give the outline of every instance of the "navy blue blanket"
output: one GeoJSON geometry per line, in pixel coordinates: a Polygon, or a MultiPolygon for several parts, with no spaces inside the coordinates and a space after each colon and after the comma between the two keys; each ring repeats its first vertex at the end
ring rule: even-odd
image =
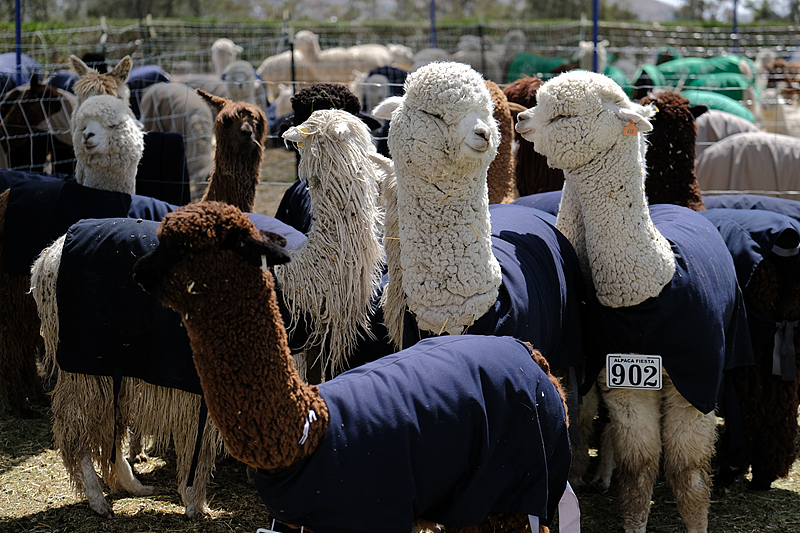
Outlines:
{"type": "Polygon", "coordinates": [[[312,220],[310,196],[308,190],[308,181],[304,178],[300,178],[293,183],[285,192],[276,211],[275,218],[293,227],[302,233],[307,234],[310,229],[312,220]]]}
{"type": "MultiPolygon", "coordinates": [[[[492,229],[492,250],[502,269],[502,283],[496,303],[468,329],[467,333],[485,335],[508,335],[529,342],[545,356],[553,369],[563,369],[579,365],[583,360],[583,345],[581,321],[581,303],[584,299],[583,279],[575,251],[569,242],[548,220],[553,220],[551,215],[524,206],[494,204],[489,207],[492,229]]],[[[405,313],[403,346],[408,347],[417,342],[421,336],[430,336],[430,332],[420,332],[411,312],[405,313]]]]}
{"type": "Polygon", "coordinates": [[[557,215],[560,203],[562,192],[561,190],[547,192],[534,194],[523,196],[515,200],[512,204],[535,208],[544,211],[553,215],[557,215]]]}
{"type": "MultiPolygon", "coordinates": [[[[98,375],[136,377],[153,384],[196,393],[202,392],[193,362],[189,340],[178,314],[162,305],[157,297],[142,290],[132,279],[132,268],[137,259],[153,250],[158,244],[156,233],[159,222],[129,218],[84,219],[70,227],[65,240],[57,286],[60,333],[57,361],[61,369],[70,372],[98,375]]],[[[306,237],[270,217],[248,214],[257,228],[285,235],[288,248],[296,248],[306,237]]]]}
{"type": "Polygon", "coordinates": [[[278,475],[257,474],[256,486],[270,513],[282,522],[305,527],[317,533],[409,533],[414,516],[453,526],[477,525],[489,512],[514,512],[538,516],[544,524],[549,524],[566,485],[571,456],[563,406],[555,388],[531,357],[528,346],[508,337],[468,336],[429,338],[406,350],[348,372],[318,386],[330,413],[329,427],[318,449],[308,458],[278,475]]]}
{"type": "Polygon", "coordinates": [[[708,196],[703,198],[705,204],[707,209],[729,208],[732,209],[763,210],[776,212],[790,217],[800,222],[800,201],[752,194],[732,194],[730,195],[708,196]]]}
{"type": "Polygon", "coordinates": [[[40,176],[33,179],[16,179],[12,181],[8,207],[6,212],[3,254],[3,260],[8,273],[18,275],[29,275],[31,266],[38,254],[53,241],[63,235],[72,224],[84,218],[100,218],[121,217],[140,218],[148,220],[159,220],[178,206],[148,197],[101,190],[85,187],[72,180],[61,180],[40,176]]]}
{"type": "Polygon", "coordinates": [[[602,307],[592,293],[589,302],[589,317],[585,324],[588,378],[586,385],[591,385],[605,362],[605,355],[609,353],[632,353],[663,356],[663,364],[681,395],[704,414],[715,409],[722,387],[724,370],[754,364],[743,299],[730,253],[716,228],[704,217],[686,208],[667,204],[650,206],[650,213],[654,223],[672,246],[676,262],[676,271],[671,282],[663,289],[660,295],[635,306],[619,308],[602,307]]]}
{"type": "MultiPolygon", "coordinates": [[[[796,250],[782,250],[776,245],[779,239],[788,237],[788,241],[794,243],[800,241],[800,222],[790,217],[770,211],[742,209],[725,209],[719,208],[701,212],[720,232],[733,258],[740,286],[746,288],[749,284],[757,265],[774,250],[780,254],[797,254],[796,250]]],[[[782,325],[769,317],[769,310],[755,308],[751,305],[748,309],[748,318],[752,340],[755,345],[774,342],[776,333],[782,325]]]]}

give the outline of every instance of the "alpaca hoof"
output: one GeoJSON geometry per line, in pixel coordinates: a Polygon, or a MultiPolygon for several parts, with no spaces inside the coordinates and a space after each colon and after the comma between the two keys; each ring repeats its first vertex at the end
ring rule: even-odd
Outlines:
{"type": "Polygon", "coordinates": [[[144,452],[141,452],[135,455],[136,456],[129,457],[129,462],[133,464],[139,464],[147,462],[149,460],[149,456],[144,452]]]}
{"type": "Polygon", "coordinates": [[[136,491],[135,496],[150,496],[157,495],[158,493],[157,489],[153,486],[142,485],[141,488],[136,491]]]}
{"type": "Polygon", "coordinates": [[[206,516],[210,514],[210,509],[207,505],[203,504],[202,506],[191,506],[187,507],[184,514],[188,518],[196,518],[206,516]]]}
{"type": "Polygon", "coordinates": [[[107,504],[103,503],[103,504],[97,506],[91,505],[92,509],[100,516],[107,519],[111,519],[115,517],[115,515],[113,511],[107,504]]]}
{"type": "Polygon", "coordinates": [[[748,483],[747,488],[752,491],[766,491],[771,489],[771,485],[774,480],[775,479],[754,476],[752,480],[748,483]]]}
{"type": "Polygon", "coordinates": [[[254,486],[255,484],[255,480],[257,471],[254,467],[248,466],[247,465],[246,470],[247,481],[249,485],[254,486]]]}

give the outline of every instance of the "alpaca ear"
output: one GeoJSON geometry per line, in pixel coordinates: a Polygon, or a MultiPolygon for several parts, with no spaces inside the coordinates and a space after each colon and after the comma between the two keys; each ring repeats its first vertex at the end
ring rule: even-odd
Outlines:
{"type": "Polygon", "coordinates": [[[197,88],[196,90],[197,94],[201,96],[205,101],[215,109],[216,113],[219,113],[230,101],[228,99],[214,95],[203,90],[204,89],[197,88]]]}
{"type": "Polygon", "coordinates": [[[643,106],[632,102],[629,107],[623,107],[618,104],[610,103],[604,103],[603,108],[612,112],[620,121],[623,125],[634,124],[641,133],[651,132],[653,128],[649,120],[655,115],[655,110],[654,105],[650,104],[643,106]]]}
{"type": "Polygon", "coordinates": [[[381,119],[390,120],[394,111],[398,109],[404,100],[404,97],[398,96],[394,96],[386,99],[381,102],[372,110],[371,114],[376,117],[381,119]]]}
{"type": "Polygon", "coordinates": [[[132,61],[131,56],[127,55],[121,59],[111,72],[112,76],[119,80],[120,83],[123,84],[127,82],[130,72],[132,68],[132,61]]]}
{"type": "Polygon", "coordinates": [[[37,73],[34,73],[31,78],[30,81],[30,88],[33,89],[38,88],[39,84],[39,78],[37,73]]]}
{"type": "Polygon", "coordinates": [[[70,62],[73,69],[79,77],[81,77],[90,71],[95,70],[87,66],[81,59],[74,55],[70,55],[70,62]]]}
{"type": "Polygon", "coordinates": [[[707,111],[708,111],[708,107],[703,105],[699,105],[695,106],[690,106],[690,111],[692,115],[695,120],[707,111]]]}
{"type": "Polygon", "coordinates": [[[238,238],[233,250],[239,255],[248,263],[254,266],[262,266],[263,262],[262,257],[266,259],[266,263],[270,266],[289,262],[290,256],[284,247],[286,239],[279,235],[269,232],[261,231],[261,239],[253,237],[251,234],[241,234],[238,238]]]}

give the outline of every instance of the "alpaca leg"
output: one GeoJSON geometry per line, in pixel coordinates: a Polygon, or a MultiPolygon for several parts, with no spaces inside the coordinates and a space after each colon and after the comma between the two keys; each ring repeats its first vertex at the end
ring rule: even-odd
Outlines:
{"type": "Polygon", "coordinates": [[[614,458],[614,445],[611,424],[606,424],[603,428],[598,452],[599,462],[597,470],[592,480],[594,484],[604,491],[609,489],[613,472],[616,466],[614,458]]]}
{"type": "Polygon", "coordinates": [[[577,406],[575,417],[569,417],[574,421],[569,428],[572,445],[572,463],[569,476],[569,482],[574,487],[580,487],[585,485],[584,477],[589,467],[589,447],[593,436],[595,417],[598,411],[599,395],[598,388],[594,387],[584,396],[581,404],[577,406]],[[577,432],[577,438],[572,436],[577,432]]]}
{"type": "Polygon", "coordinates": [[[185,516],[192,517],[205,515],[210,512],[206,502],[207,485],[212,473],[221,437],[209,417],[206,421],[199,454],[191,486],[188,485],[196,444],[200,403],[200,396],[179,391],[173,391],[170,416],[177,459],[177,468],[179,483],[179,491],[185,504],[185,516]]]}
{"type": "Polygon", "coordinates": [[[91,454],[87,453],[82,456],[81,463],[81,474],[80,474],[85,496],[89,502],[91,508],[98,514],[106,518],[113,518],[114,514],[111,508],[108,504],[104,496],[102,486],[94,468],[94,463],[91,454]]]}
{"type": "Polygon", "coordinates": [[[619,503],[622,513],[624,529],[626,533],[645,533],[653,487],[657,477],[661,448],[660,425],[660,395],[658,391],[619,389],[608,389],[605,385],[605,369],[598,379],[609,413],[615,459],[617,464],[619,491],[619,503]]]}
{"type": "Polygon", "coordinates": [[[752,471],[752,480],[748,486],[751,490],[769,490],[773,481],[779,478],[787,476],[797,456],[796,440],[798,435],[798,386],[797,381],[784,381],[778,376],[769,376],[764,379],[764,388],[762,392],[762,401],[767,410],[758,422],[754,433],[762,437],[753,440],[753,451],[751,459],[752,471]],[[763,437],[769,434],[769,438],[763,437]]]}
{"type": "Polygon", "coordinates": [[[716,436],[716,417],[713,412],[706,414],[701,413],[680,395],[665,373],[663,393],[664,400],[663,433],[665,471],[667,479],[672,487],[676,497],[678,511],[683,519],[689,533],[703,533],[707,531],[711,492],[710,464],[714,451],[716,436]]]}
{"type": "Polygon", "coordinates": [[[122,450],[121,442],[118,442],[116,449],[115,471],[117,479],[122,488],[128,492],[136,496],[147,496],[156,494],[156,489],[152,486],[148,486],[144,485],[136,478],[134,473],[122,450]]]}

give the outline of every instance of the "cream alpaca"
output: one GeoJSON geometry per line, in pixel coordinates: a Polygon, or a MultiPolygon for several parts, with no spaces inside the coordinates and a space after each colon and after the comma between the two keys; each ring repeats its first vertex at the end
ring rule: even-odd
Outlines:
{"type": "Polygon", "coordinates": [[[141,124],[130,115],[127,102],[110,95],[97,95],[89,98],[77,108],[72,135],[74,148],[77,160],[76,171],[76,181],[85,186],[100,189],[134,193],[137,167],[144,149],[144,132],[141,124]]]}
{"type": "MultiPolygon", "coordinates": [[[[548,158],[548,165],[565,170],[566,181],[556,224],[577,249],[586,273],[590,277],[603,311],[592,315],[591,320],[600,320],[602,315],[624,316],[655,339],[668,319],[667,335],[677,333],[668,329],[699,327],[709,338],[722,339],[735,334],[735,320],[742,299],[731,263],[716,250],[721,240],[703,218],[684,208],[659,205],[678,222],[660,218],[675,240],[668,241],[654,224],[644,196],[645,144],[642,133],[652,130],[648,118],[653,110],[631,103],[617,84],[605,76],[586,72],[570,72],[552,79],[538,90],[536,107],[520,114],[516,130],[533,143],[536,150],[548,158]],[[689,317],[690,308],[668,308],[669,302],[708,289],[688,272],[704,272],[713,270],[720,301],[715,308],[708,298],[695,305],[703,318],[689,317]],[[650,315],[638,312],[637,303],[670,313],[651,323],[650,315]],[[675,256],[692,249],[691,270],[677,264],[675,256]]],[[[606,388],[604,369],[598,380],[609,408],[615,459],[619,466],[620,501],[625,531],[640,533],[646,530],[652,488],[663,446],[665,473],[675,492],[678,508],[690,533],[706,532],[710,499],[710,460],[714,452],[716,418],[713,409],[722,380],[722,370],[732,356],[722,340],[701,344],[689,334],[690,340],[677,348],[665,342],[653,349],[664,352],[664,383],[661,391],[606,388]],[[686,375],[698,374],[701,367],[708,373],[702,401],[686,375]],[[695,349],[690,361],[675,359],[674,351],[684,355],[695,349]]],[[[632,348],[615,339],[615,349],[625,354],[632,348]]],[[[605,349],[608,336],[601,332],[593,342],[602,342],[605,349]]]]}
{"type": "Polygon", "coordinates": [[[492,253],[490,221],[488,211],[487,169],[494,157],[500,141],[489,92],[481,76],[467,65],[455,63],[431,63],[411,74],[406,81],[406,96],[387,99],[374,110],[376,116],[392,119],[389,141],[397,175],[397,193],[398,235],[386,234],[386,238],[399,238],[402,279],[390,278],[386,301],[387,325],[394,338],[402,336],[402,324],[389,322],[388,317],[401,320],[405,304],[416,317],[420,328],[437,333],[459,334],[496,301],[501,280],[500,266],[492,253]],[[395,301],[389,297],[400,293],[391,286],[401,282],[405,301],[395,301]]]}
{"type": "Polygon", "coordinates": [[[384,179],[383,173],[373,161],[381,163],[391,171],[391,161],[376,153],[369,131],[362,121],[350,113],[339,110],[321,110],[313,113],[307,121],[288,130],[283,136],[298,146],[301,158],[299,172],[308,179],[313,222],[307,239],[292,255],[292,262],[275,267],[275,277],[282,290],[285,304],[291,314],[291,320],[287,327],[290,337],[299,320],[310,314],[311,329],[305,347],[320,345],[323,376],[331,377],[343,369],[360,336],[359,329],[369,332],[371,305],[380,281],[383,253],[379,238],[383,215],[377,204],[378,186],[384,179]]]}

